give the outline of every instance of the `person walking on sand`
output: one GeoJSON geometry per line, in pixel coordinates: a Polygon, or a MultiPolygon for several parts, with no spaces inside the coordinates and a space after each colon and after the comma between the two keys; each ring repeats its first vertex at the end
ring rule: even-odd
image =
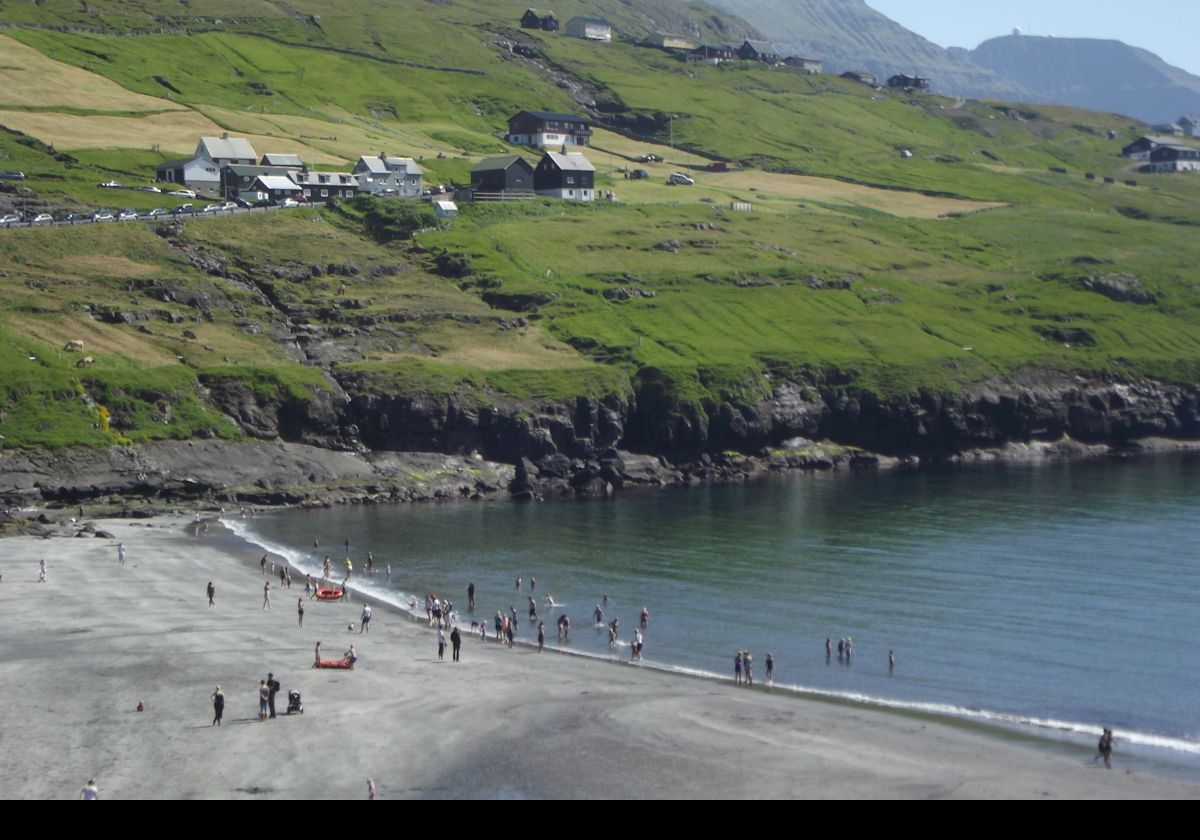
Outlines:
{"type": "Polygon", "coordinates": [[[91,778],[83,788],[80,793],[79,800],[99,800],[100,796],[97,788],[95,779],[91,778]]]}
{"type": "Polygon", "coordinates": [[[214,600],[215,592],[215,588],[214,583],[210,580],[207,585],[208,606],[211,608],[215,606],[214,600]]]}
{"type": "Polygon", "coordinates": [[[46,561],[43,557],[39,563],[39,575],[38,582],[46,582],[47,576],[47,566],[46,561]]]}
{"type": "Polygon", "coordinates": [[[321,662],[321,642],[319,641],[315,643],[314,656],[314,667],[318,667],[321,662]]]}
{"type": "Polygon", "coordinates": [[[126,553],[126,549],[123,543],[119,543],[117,549],[119,565],[123,567],[125,565],[126,553]]]}
{"type": "Polygon", "coordinates": [[[210,698],[213,702],[214,718],[211,725],[221,726],[225,701],[225,697],[220,685],[217,685],[210,698]]]}
{"type": "Polygon", "coordinates": [[[451,631],[450,638],[452,649],[452,661],[459,662],[461,642],[461,634],[456,623],[451,631]]]}
{"type": "Polygon", "coordinates": [[[371,606],[367,603],[364,607],[360,617],[360,634],[364,633],[369,631],[370,622],[372,617],[372,613],[371,606]]]}
{"type": "Polygon", "coordinates": [[[258,718],[260,722],[266,721],[269,711],[269,700],[270,690],[267,684],[267,680],[264,679],[260,681],[259,694],[259,714],[258,718]]]}
{"type": "Polygon", "coordinates": [[[267,610],[271,609],[270,599],[271,585],[269,579],[264,585],[263,591],[264,597],[262,609],[267,610]]]}
{"type": "Polygon", "coordinates": [[[376,786],[374,781],[370,778],[367,779],[368,800],[373,801],[376,799],[376,786]]]}
{"type": "Polygon", "coordinates": [[[298,598],[298,602],[297,606],[298,612],[298,625],[301,630],[303,627],[304,613],[305,609],[304,607],[303,598],[298,598]]]}

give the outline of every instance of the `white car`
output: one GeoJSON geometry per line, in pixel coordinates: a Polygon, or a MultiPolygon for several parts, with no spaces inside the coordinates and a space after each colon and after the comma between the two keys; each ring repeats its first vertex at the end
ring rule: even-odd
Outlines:
{"type": "Polygon", "coordinates": [[[681,172],[675,172],[668,176],[667,181],[669,184],[678,185],[695,185],[695,180],[690,176],[681,172]]]}
{"type": "Polygon", "coordinates": [[[129,221],[138,219],[138,214],[134,209],[127,208],[120,211],[116,218],[120,221],[129,221]]]}
{"type": "Polygon", "coordinates": [[[101,188],[112,189],[119,189],[123,188],[123,184],[121,182],[114,180],[108,180],[97,185],[101,188]]]}
{"type": "Polygon", "coordinates": [[[0,225],[7,227],[15,224],[19,224],[23,221],[20,215],[11,213],[0,216],[0,225]]]}
{"type": "Polygon", "coordinates": [[[187,189],[179,189],[169,193],[170,195],[183,198],[196,199],[197,195],[194,191],[187,189]]]}
{"type": "Polygon", "coordinates": [[[138,191],[154,193],[160,193],[163,191],[159,188],[151,185],[145,185],[147,186],[138,187],[137,189],[138,191]]]}
{"type": "Polygon", "coordinates": [[[34,225],[51,224],[54,220],[51,214],[46,213],[42,213],[37,215],[31,220],[30,224],[34,225]]]}

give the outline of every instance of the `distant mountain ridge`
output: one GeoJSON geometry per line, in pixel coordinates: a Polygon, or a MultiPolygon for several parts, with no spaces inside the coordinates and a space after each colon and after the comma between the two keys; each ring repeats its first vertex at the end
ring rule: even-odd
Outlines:
{"type": "Polygon", "coordinates": [[[993,98],[1017,101],[1036,101],[1035,93],[1017,82],[974,63],[967,56],[943,48],[909,30],[868,6],[864,0],[712,0],[717,6],[741,17],[760,30],[786,54],[800,54],[823,59],[826,72],[839,73],[851,70],[867,70],[883,80],[899,72],[929,77],[936,92],[979,98],[993,98]]]}
{"type": "Polygon", "coordinates": [[[1167,63],[1151,52],[1113,40],[1012,35],[988,40],[969,53],[971,60],[1032,90],[1042,99],[1095,110],[1117,112],[1152,123],[1171,122],[1184,115],[1200,114],[1200,79],[1167,63]]]}
{"type": "Polygon", "coordinates": [[[849,70],[868,70],[883,80],[899,72],[929,77],[935,92],[975,98],[994,98],[1034,103],[1051,102],[1128,115],[1152,123],[1171,122],[1186,114],[1200,114],[1200,79],[1167,63],[1151,52],[1114,40],[1012,36],[989,39],[974,50],[940,47],[872,9],[864,0],[714,0],[715,4],[763,31],[786,54],[802,54],[823,59],[826,72],[840,73],[849,70]]]}

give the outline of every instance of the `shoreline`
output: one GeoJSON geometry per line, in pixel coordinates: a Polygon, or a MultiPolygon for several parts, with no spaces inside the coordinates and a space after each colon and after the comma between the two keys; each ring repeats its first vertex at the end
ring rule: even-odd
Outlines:
{"type": "Polygon", "coordinates": [[[190,441],[59,452],[0,450],[0,498],[6,507],[0,522],[0,537],[25,533],[49,537],[59,520],[32,522],[34,514],[79,508],[81,515],[129,520],[183,513],[183,508],[216,511],[223,503],[261,508],[329,508],[337,505],[445,502],[540,502],[598,498],[755,481],[786,474],[838,474],[955,469],[1011,465],[1045,465],[1106,459],[1127,461],[1151,457],[1186,456],[1200,451],[1200,440],[1146,437],[1120,447],[1071,441],[1011,443],[1003,447],[968,450],[946,458],[890,457],[825,442],[800,441],[791,449],[773,450],[770,456],[723,453],[684,464],[669,464],[663,457],[616,451],[597,471],[591,463],[580,473],[593,478],[575,487],[575,478],[539,477],[540,470],[525,459],[513,466],[466,456],[424,452],[375,452],[362,455],[297,444],[236,444],[190,441]],[[244,483],[257,476],[253,487],[244,483]]]}
{"type": "Polygon", "coordinates": [[[25,536],[8,541],[0,593],[8,619],[0,628],[0,699],[6,712],[0,782],[12,798],[72,798],[93,775],[104,798],[362,798],[370,776],[384,798],[916,797],[1200,798],[1200,784],[1121,769],[1109,772],[1091,765],[1091,749],[1032,747],[964,725],[775,692],[735,690],[724,683],[575,656],[546,656],[465,637],[462,664],[437,661],[432,634],[386,608],[377,611],[369,634],[346,633],[362,605],[306,603],[305,630],[298,629],[290,590],[274,591],[272,610],[261,609],[263,575],[225,539],[188,537],[183,517],[138,522],[98,521],[114,539],[42,540],[25,536]],[[302,693],[307,714],[259,724],[253,714],[256,686],[269,669],[302,693]],[[312,644],[319,637],[334,655],[352,641],[362,658],[354,672],[310,671],[312,644]],[[227,692],[226,726],[212,727],[208,696],[218,682],[227,692]],[[208,609],[203,589],[208,578],[216,584],[216,609],[208,609]],[[36,583],[36,561],[48,559],[48,582],[36,583]],[[128,564],[117,567],[116,539],[128,547],[128,564]]]}

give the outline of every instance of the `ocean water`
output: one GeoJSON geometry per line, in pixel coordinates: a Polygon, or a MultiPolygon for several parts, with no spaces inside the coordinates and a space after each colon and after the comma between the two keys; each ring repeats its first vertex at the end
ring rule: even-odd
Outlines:
{"type": "Polygon", "coordinates": [[[1126,766],[1197,778],[1200,769],[1200,457],[1175,455],[1131,460],[968,468],[912,474],[788,475],[740,485],[631,494],[609,502],[459,503],[278,512],[232,523],[237,532],[316,574],[326,552],[340,569],[347,538],[357,573],[370,550],[375,555],[376,575],[357,577],[358,586],[402,605],[429,592],[452,600],[465,626],[514,606],[520,618],[518,641],[536,635],[526,618],[530,593],[535,595],[552,644],[559,614],[572,618],[571,650],[627,661],[629,640],[643,606],[652,615],[645,636],[645,665],[729,679],[736,650],[751,650],[760,682],[767,651],[774,653],[776,690],[797,690],[1004,727],[1037,738],[1093,745],[1103,725],[1116,730],[1118,760],[1126,766]],[[605,619],[620,618],[620,645],[612,649],[591,615],[607,592],[605,619]],[[835,644],[852,636],[855,656],[840,661],[835,644]],[[469,614],[465,587],[475,582],[478,608],[469,614]],[[825,657],[825,638],[833,639],[834,656],[825,657]],[[888,650],[895,651],[896,668],[888,672],[888,650]]]}

